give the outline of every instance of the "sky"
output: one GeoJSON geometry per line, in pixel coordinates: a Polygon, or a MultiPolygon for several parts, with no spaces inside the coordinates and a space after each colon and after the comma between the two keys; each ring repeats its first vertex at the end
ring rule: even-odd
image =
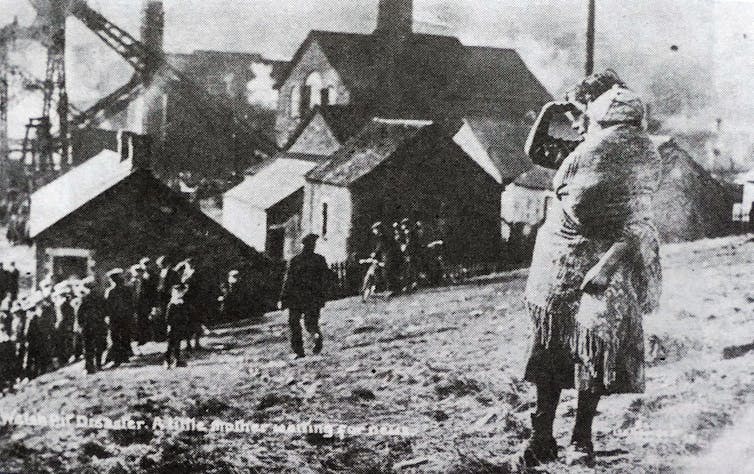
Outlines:
{"type": "MultiPolygon", "coordinates": [[[[635,89],[645,95],[655,111],[679,127],[707,128],[720,116],[727,125],[753,128],[754,110],[741,106],[754,104],[752,73],[754,69],[754,1],[714,0],[597,0],[596,69],[612,67],[635,89]]],[[[515,48],[544,85],[557,96],[582,76],[587,0],[414,0],[415,31],[458,36],[465,44],[515,48]]],[[[165,0],[166,23],[165,46],[168,52],[188,52],[199,49],[257,52],[274,59],[289,59],[311,29],[360,32],[372,32],[376,21],[378,0],[165,0]]],[[[68,19],[68,81],[72,102],[82,108],[126,81],[131,73],[129,67],[76,19],[68,19]]],[[[90,5],[118,25],[138,36],[141,0],[87,0],[90,5]]],[[[23,44],[12,53],[10,59],[40,78],[44,70],[44,51],[37,45],[23,44]]],[[[11,136],[17,136],[27,118],[39,109],[39,97],[11,96],[11,136]]],[[[16,14],[23,25],[31,22],[35,14],[27,0],[1,0],[0,25],[10,22],[16,14]]]]}

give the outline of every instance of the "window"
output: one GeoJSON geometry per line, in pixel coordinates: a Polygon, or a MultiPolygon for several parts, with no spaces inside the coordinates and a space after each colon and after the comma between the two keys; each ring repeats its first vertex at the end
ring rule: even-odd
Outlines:
{"type": "Polygon", "coordinates": [[[326,237],[328,229],[328,202],[327,204],[326,202],[322,204],[322,227],[321,234],[323,238],[326,237]]]}
{"type": "Polygon", "coordinates": [[[304,101],[303,102],[308,109],[310,109],[317,105],[322,104],[322,82],[321,75],[317,72],[313,72],[306,78],[305,85],[306,95],[308,95],[308,100],[304,101]]]}
{"type": "Polygon", "coordinates": [[[336,104],[336,89],[332,86],[321,89],[321,105],[332,105],[336,104]]]}
{"type": "Polygon", "coordinates": [[[290,107],[290,116],[295,118],[300,116],[301,106],[301,87],[295,84],[291,90],[290,107]]]}
{"type": "Polygon", "coordinates": [[[325,89],[321,89],[320,94],[321,94],[320,103],[321,104],[325,105],[326,104],[330,104],[329,93],[330,95],[330,89],[328,88],[323,88],[325,89]]]}

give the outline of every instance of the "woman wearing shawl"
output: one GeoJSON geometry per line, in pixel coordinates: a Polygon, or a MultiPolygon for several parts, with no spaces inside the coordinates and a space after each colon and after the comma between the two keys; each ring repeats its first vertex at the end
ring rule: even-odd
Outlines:
{"type": "Polygon", "coordinates": [[[526,446],[512,459],[517,468],[526,468],[557,459],[558,447],[552,433],[553,422],[562,389],[575,388],[579,391],[576,422],[566,457],[569,462],[591,464],[593,460],[592,423],[600,396],[617,393],[641,393],[644,389],[644,350],[642,316],[655,310],[658,304],[661,279],[657,232],[652,222],[652,196],[659,182],[659,161],[651,141],[642,127],[643,105],[638,96],[623,85],[614,73],[608,72],[585,80],[575,94],[588,125],[583,141],[560,162],[554,183],[557,201],[538,234],[526,293],[527,305],[534,331],[524,379],[537,385],[537,405],[532,417],[532,435],[526,446]]]}

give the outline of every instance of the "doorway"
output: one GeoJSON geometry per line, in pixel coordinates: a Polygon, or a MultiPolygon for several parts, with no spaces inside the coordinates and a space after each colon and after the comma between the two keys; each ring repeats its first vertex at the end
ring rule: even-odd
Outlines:
{"type": "Polygon", "coordinates": [[[76,279],[80,279],[88,276],[89,261],[87,257],[69,256],[57,256],[53,258],[52,266],[53,274],[53,281],[56,283],[66,280],[72,277],[76,279]]]}

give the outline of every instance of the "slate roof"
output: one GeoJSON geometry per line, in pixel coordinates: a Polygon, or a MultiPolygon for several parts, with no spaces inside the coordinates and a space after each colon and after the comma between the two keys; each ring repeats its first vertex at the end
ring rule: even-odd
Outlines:
{"type": "Polygon", "coordinates": [[[291,135],[287,143],[283,148],[288,149],[292,147],[316,116],[321,115],[329,127],[334,136],[341,144],[344,143],[361,129],[364,125],[372,116],[369,110],[363,107],[352,105],[317,105],[310,110],[291,135]]]}
{"type": "Polygon", "coordinates": [[[252,176],[247,176],[242,183],[223,194],[225,199],[231,198],[245,203],[253,207],[266,210],[278,203],[300,189],[305,185],[305,175],[316,166],[316,162],[285,158],[279,158],[252,176]]]}
{"type": "Polygon", "coordinates": [[[120,154],[110,150],[103,151],[44,186],[40,188],[31,195],[30,220],[30,234],[32,238],[117,184],[133,172],[132,160],[121,160],[120,154]]]}
{"type": "Polygon", "coordinates": [[[308,180],[340,186],[349,186],[372,171],[379,165],[387,160],[405,143],[415,138],[427,127],[433,124],[429,121],[409,120],[390,120],[375,118],[338,150],[332,156],[330,160],[316,167],[306,175],[308,180]]]}
{"type": "Polygon", "coordinates": [[[386,73],[384,67],[387,46],[374,35],[313,30],[297,51],[277,85],[279,89],[312,42],[316,42],[349,89],[359,100],[352,101],[374,104],[376,115],[425,118],[436,118],[448,116],[462,117],[472,111],[481,113],[495,105],[518,119],[530,110],[537,110],[552,97],[531,72],[515,50],[509,49],[465,46],[455,37],[413,33],[406,41],[396,60],[395,69],[395,86],[402,96],[397,110],[380,110],[381,99],[385,94],[379,89],[385,86],[386,73]]]}
{"type": "Polygon", "coordinates": [[[531,160],[524,152],[524,147],[529,131],[529,126],[513,124],[507,121],[488,117],[467,117],[465,120],[487,152],[490,159],[499,172],[503,181],[510,181],[530,169],[533,164],[531,160]]]}

